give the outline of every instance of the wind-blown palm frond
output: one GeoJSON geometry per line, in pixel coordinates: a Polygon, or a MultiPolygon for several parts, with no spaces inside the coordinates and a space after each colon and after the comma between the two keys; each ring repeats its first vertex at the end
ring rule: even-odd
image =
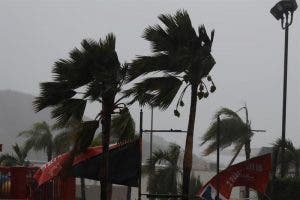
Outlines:
{"type": "Polygon", "coordinates": [[[152,106],[162,108],[160,109],[165,109],[169,107],[178,92],[179,88],[181,87],[182,83],[179,79],[173,76],[168,76],[164,77],[158,77],[148,78],[143,81],[143,82],[138,83],[132,88],[128,90],[127,89],[126,95],[128,96],[132,95],[133,97],[133,102],[135,101],[139,101],[141,105],[145,105],[146,103],[152,106]]]}
{"type": "Polygon", "coordinates": [[[61,128],[65,126],[70,120],[73,121],[81,121],[83,117],[86,105],[86,100],[78,99],[68,99],[57,105],[56,106],[51,112],[52,118],[56,118],[57,121],[56,126],[61,128]]]}
{"type": "Polygon", "coordinates": [[[49,126],[46,122],[38,122],[33,125],[32,129],[20,132],[19,135],[19,136],[24,137],[26,138],[25,143],[25,145],[29,147],[34,149],[36,151],[42,150],[46,150],[49,146],[52,146],[52,137],[51,130],[49,126]]]}
{"type": "Polygon", "coordinates": [[[27,160],[26,160],[28,153],[30,149],[28,146],[20,147],[18,144],[14,144],[16,145],[13,145],[14,154],[2,154],[0,157],[0,165],[7,166],[27,166],[31,163],[27,160]]]}
{"type": "Polygon", "coordinates": [[[57,155],[65,152],[70,149],[69,148],[73,141],[71,138],[72,132],[72,128],[67,128],[63,129],[63,131],[56,134],[52,133],[51,128],[46,122],[38,122],[34,124],[33,124],[32,128],[28,130],[23,131],[19,133],[19,137],[21,137],[25,138],[25,148],[32,149],[35,151],[41,151],[41,150],[47,153],[47,157],[48,161],[51,160],[53,155],[57,155]]]}
{"type": "Polygon", "coordinates": [[[68,84],[63,82],[64,83],[58,82],[45,82],[40,84],[41,92],[40,97],[37,97],[33,103],[34,107],[36,111],[39,111],[49,106],[52,106],[57,104],[66,99],[73,97],[76,93],[74,90],[68,89],[68,84]]]}
{"type": "Polygon", "coordinates": [[[215,113],[213,120],[217,120],[218,116],[221,116],[225,118],[233,118],[239,121],[243,122],[243,121],[237,113],[230,109],[224,107],[220,109],[215,113]]]}
{"type": "MultiPolygon", "coordinates": [[[[242,144],[243,146],[248,137],[248,127],[245,123],[238,119],[234,118],[225,118],[220,120],[220,148],[225,148],[232,145],[233,143],[236,147],[236,149],[240,149],[238,147],[242,144]]],[[[217,149],[217,144],[216,140],[218,125],[217,121],[214,121],[210,126],[202,138],[202,141],[204,141],[200,144],[203,145],[208,142],[210,142],[209,146],[204,150],[204,155],[207,155],[211,153],[217,149]]]]}
{"type": "Polygon", "coordinates": [[[17,158],[12,155],[8,154],[2,154],[0,157],[0,165],[5,166],[15,166],[20,165],[20,164],[17,158]]]}

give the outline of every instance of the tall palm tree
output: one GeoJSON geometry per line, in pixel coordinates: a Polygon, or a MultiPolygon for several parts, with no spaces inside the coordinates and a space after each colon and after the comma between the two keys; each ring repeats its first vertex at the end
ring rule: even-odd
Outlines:
{"type": "Polygon", "coordinates": [[[272,178],[274,179],[276,175],[277,169],[282,164],[280,163],[285,162],[285,169],[283,169],[284,174],[283,172],[284,177],[285,177],[289,170],[289,169],[294,168],[295,172],[295,178],[299,178],[300,162],[300,151],[294,147],[293,143],[289,140],[286,140],[285,143],[285,161],[280,160],[282,151],[281,150],[282,144],[283,146],[283,141],[280,139],[278,139],[273,145],[273,155],[272,174],[272,178]]]}
{"type": "Polygon", "coordinates": [[[171,144],[166,151],[159,149],[153,152],[153,154],[151,158],[147,160],[146,166],[144,168],[144,173],[149,174],[148,185],[148,190],[150,194],[170,194],[174,195],[178,194],[178,174],[180,173],[180,169],[178,166],[178,162],[180,151],[180,147],[175,144],[171,144]]]}
{"type": "Polygon", "coordinates": [[[158,25],[150,26],[145,29],[143,37],[151,43],[152,54],[148,56],[138,56],[132,63],[129,68],[128,79],[133,80],[144,75],[153,75],[154,72],[161,72],[154,76],[146,78],[135,84],[133,88],[129,89],[125,94],[133,97],[133,102],[137,101],[142,105],[148,104],[148,105],[162,109],[167,109],[174,100],[178,97],[176,107],[174,111],[175,116],[179,117],[180,113],[178,109],[179,106],[184,106],[183,97],[188,88],[191,87],[190,111],[189,116],[184,158],[183,165],[183,193],[186,200],[189,190],[190,174],[192,166],[193,136],[197,104],[197,99],[207,98],[209,94],[209,89],[206,86],[203,78],[207,77],[207,80],[212,84],[210,92],[214,92],[216,88],[211,78],[208,74],[215,64],[215,60],[210,53],[214,36],[214,31],[211,32],[211,38],[207,35],[205,27],[203,25],[199,27],[197,33],[193,27],[188,12],[181,10],[174,15],[161,15],[158,17],[165,27],[158,25]]]}
{"type": "Polygon", "coordinates": [[[40,151],[42,150],[46,152],[47,156],[47,160],[50,161],[54,155],[57,155],[62,153],[68,151],[71,144],[70,137],[69,139],[69,134],[66,130],[56,135],[53,134],[50,126],[44,121],[42,122],[38,122],[34,124],[33,125],[31,129],[23,131],[19,133],[19,136],[26,138],[25,145],[26,147],[27,145],[30,150],[31,148],[36,151],[40,151]]]}
{"type": "Polygon", "coordinates": [[[25,145],[26,146],[21,147],[17,144],[16,144],[14,145],[13,146],[14,154],[10,154],[6,153],[7,154],[2,154],[0,157],[0,165],[7,166],[27,166],[31,163],[26,159],[28,154],[28,153],[30,149],[29,147],[25,145]]]}
{"type": "Polygon", "coordinates": [[[109,192],[109,184],[110,180],[108,176],[108,172],[109,168],[108,163],[109,143],[112,114],[117,110],[123,109],[125,105],[121,102],[123,98],[116,98],[117,94],[122,91],[122,87],[125,80],[127,69],[127,64],[121,65],[115,49],[116,41],[114,34],[108,34],[104,40],[95,41],[93,40],[83,40],[81,44],[81,49],[76,48],[71,51],[68,59],[61,59],[55,63],[53,70],[54,78],[54,82],[49,82],[41,83],[41,95],[35,99],[34,105],[37,112],[48,107],[52,107],[52,117],[57,119],[58,126],[64,127],[70,120],[76,120],[82,124],[78,129],[78,137],[72,149],[70,159],[65,166],[69,166],[76,153],[84,150],[90,145],[94,137],[96,131],[100,122],[102,127],[102,138],[104,154],[104,161],[103,165],[104,177],[101,177],[101,200],[107,200],[109,192]],[[99,112],[93,121],[83,121],[83,115],[88,102],[92,103],[94,102],[99,103],[99,112]]]}

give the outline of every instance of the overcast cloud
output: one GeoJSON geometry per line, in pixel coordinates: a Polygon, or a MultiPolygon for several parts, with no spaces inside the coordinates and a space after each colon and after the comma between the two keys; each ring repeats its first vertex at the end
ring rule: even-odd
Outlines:
{"type": "MultiPolygon", "coordinates": [[[[211,73],[216,84],[218,90],[208,98],[198,104],[195,132],[195,152],[200,153],[199,142],[200,136],[205,132],[216,109],[224,106],[236,110],[247,103],[253,129],[266,129],[268,133],[259,133],[253,137],[253,147],[268,146],[277,138],[281,136],[282,86],[283,68],[283,45],[284,33],[280,27],[280,23],[273,18],[268,11],[277,1],[269,0],[217,0],[173,1],[145,1],[139,0],[133,1],[77,1],[59,0],[55,1],[31,0],[0,0],[0,89],[11,89],[37,95],[39,91],[39,82],[51,80],[51,69],[54,62],[60,58],[66,58],[70,50],[79,45],[82,39],[87,38],[99,39],[110,32],[116,33],[117,41],[117,49],[121,62],[130,61],[137,55],[150,54],[149,44],[140,37],[145,27],[159,22],[157,16],[162,13],[173,13],[178,9],[187,9],[195,27],[204,23],[208,30],[216,29],[216,34],[212,52],[217,63],[211,73]]],[[[290,29],[289,69],[288,74],[287,137],[300,146],[300,89],[299,84],[300,60],[299,56],[300,48],[300,8],[295,14],[294,22],[290,29]]],[[[155,111],[155,128],[164,129],[168,128],[179,129],[187,129],[189,95],[185,98],[186,105],[179,119],[173,116],[173,106],[165,112],[155,111]]],[[[167,134],[164,138],[184,145],[185,136],[167,134]]],[[[135,104],[131,109],[138,123],[139,106],[135,104]]],[[[145,128],[149,128],[149,110],[145,109],[145,128]]],[[[94,105],[89,108],[87,115],[93,116],[98,108],[94,105]]]]}

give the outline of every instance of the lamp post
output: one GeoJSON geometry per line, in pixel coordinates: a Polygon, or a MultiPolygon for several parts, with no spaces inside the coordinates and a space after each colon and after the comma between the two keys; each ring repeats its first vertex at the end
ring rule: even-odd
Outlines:
{"type": "Polygon", "coordinates": [[[293,15],[298,6],[297,5],[296,0],[282,0],[276,4],[270,11],[273,16],[278,20],[281,20],[281,26],[284,31],[285,29],[285,40],[284,55],[284,59],[283,90],[283,96],[282,117],[282,140],[283,144],[281,148],[282,148],[281,167],[281,177],[283,177],[285,173],[284,171],[285,167],[284,168],[285,150],[285,144],[286,138],[285,140],[286,124],[286,110],[287,88],[287,81],[288,59],[288,44],[289,26],[292,24],[293,20],[293,15]]]}

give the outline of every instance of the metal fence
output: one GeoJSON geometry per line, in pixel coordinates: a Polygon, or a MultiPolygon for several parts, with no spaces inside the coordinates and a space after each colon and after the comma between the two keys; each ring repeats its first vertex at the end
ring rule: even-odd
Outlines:
{"type": "Polygon", "coordinates": [[[0,167],[0,199],[13,199],[44,200],[75,200],[75,178],[71,177],[71,178],[64,179],[60,177],[57,177],[40,186],[39,187],[33,178],[34,173],[39,168],[33,167],[0,167]]]}

